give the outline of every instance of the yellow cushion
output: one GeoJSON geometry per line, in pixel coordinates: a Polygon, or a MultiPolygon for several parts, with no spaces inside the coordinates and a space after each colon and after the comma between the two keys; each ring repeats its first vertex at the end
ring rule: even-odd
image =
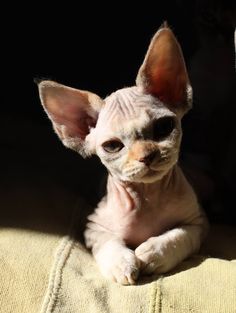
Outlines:
{"type": "Polygon", "coordinates": [[[20,229],[2,228],[0,234],[0,312],[8,313],[12,312],[69,313],[85,312],[98,313],[114,312],[121,313],[137,312],[159,313],[198,312],[231,313],[236,312],[236,229],[220,226],[212,229],[211,233],[201,253],[185,261],[174,271],[166,275],[149,278],[143,277],[136,286],[121,286],[115,283],[108,281],[101,276],[96,264],[88,251],[77,241],[67,236],[43,233],[20,229]]]}

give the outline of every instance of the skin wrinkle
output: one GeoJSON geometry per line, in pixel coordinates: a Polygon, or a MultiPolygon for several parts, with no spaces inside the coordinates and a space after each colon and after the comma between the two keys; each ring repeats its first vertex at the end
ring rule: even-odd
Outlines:
{"type": "Polygon", "coordinates": [[[133,93],[127,94],[127,96],[125,100],[124,94],[125,95],[124,93],[120,92],[119,95],[121,96],[122,102],[124,106],[126,113],[127,111],[126,118],[128,118],[134,115],[135,113],[134,107],[131,105],[130,105],[132,102],[135,103],[135,96],[137,99],[137,95],[136,95],[133,93]],[[126,100],[127,99],[127,102],[126,100]]]}
{"type": "Polygon", "coordinates": [[[114,93],[109,97],[106,100],[106,104],[107,106],[111,105],[112,102],[113,106],[114,114],[117,118],[124,119],[122,118],[128,119],[132,117],[133,118],[134,117],[134,113],[136,113],[137,107],[137,103],[135,103],[135,99],[137,96],[133,90],[133,88],[126,88],[125,90],[128,92],[122,92],[118,91],[114,93]]]}

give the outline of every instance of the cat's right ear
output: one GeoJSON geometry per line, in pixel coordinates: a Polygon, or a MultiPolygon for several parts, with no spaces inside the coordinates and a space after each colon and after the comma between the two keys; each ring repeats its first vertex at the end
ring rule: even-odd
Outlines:
{"type": "Polygon", "coordinates": [[[52,81],[45,80],[40,82],[38,85],[41,102],[48,116],[52,122],[55,131],[65,146],[77,151],[84,156],[90,152],[86,150],[86,144],[85,146],[86,137],[90,132],[91,128],[95,127],[99,113],[104,103],[100,97],[93,93],[72,88],[63,85],[52,81]]]}

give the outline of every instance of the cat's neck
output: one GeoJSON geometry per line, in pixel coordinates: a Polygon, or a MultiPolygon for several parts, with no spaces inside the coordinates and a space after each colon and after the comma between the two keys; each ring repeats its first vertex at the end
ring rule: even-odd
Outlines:
{"type": "Polygon", "coordinates": [[[163,194],[163,192],[168,192],[175,184],[177,178],[178,166],[176,165],[163,177],[159,180],[152,183],[138,183],[123,181],[116,178],[110,175],[108,176],[107,191],[107,201],[110,203],[116,203],[115,207],[122,208],[123,211],[128,213],[133,210],[140,210],[143,206],[143,202],[151,202],[153,198],[158,198],[160,194],[163,194]]]}

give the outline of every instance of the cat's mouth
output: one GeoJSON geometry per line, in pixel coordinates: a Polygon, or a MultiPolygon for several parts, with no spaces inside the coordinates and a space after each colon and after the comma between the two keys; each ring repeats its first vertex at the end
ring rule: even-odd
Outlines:
{"type": "Polygon", "coordinates": [[[148,165],[144,165],[140,168],[141,167],[136,167],[129,170],[125,173],[126,175],[126,179],[131,182],[144,183],[150,183],[154,182],[163,178],[170,169],[176,162],[175,159],[171,160],[168,158],[164,158],[158,162],[153,162],[152,164],[148,165]]]}

